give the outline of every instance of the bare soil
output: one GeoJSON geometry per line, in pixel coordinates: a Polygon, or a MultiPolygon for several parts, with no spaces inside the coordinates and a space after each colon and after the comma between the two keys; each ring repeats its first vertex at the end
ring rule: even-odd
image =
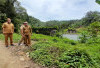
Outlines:
{"type": "Polygon", "coordinates": [[[45,68],[33,62],[29,57],[29,53],[26,51],[30,48],[29,47],[22,45],[18,46],[15,42],[15,46],[13,46],[5,47],[4,42],[2,41],[0,41],[0,68],[45,68]]]}

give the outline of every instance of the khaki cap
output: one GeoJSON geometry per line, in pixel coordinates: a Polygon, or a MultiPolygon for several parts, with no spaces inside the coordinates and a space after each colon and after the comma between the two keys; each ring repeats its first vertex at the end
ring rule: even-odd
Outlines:
{"type": "Polygon", "coordinates": [[[24,22],[24,24],[28,24],[28,22],[24,22]]]}

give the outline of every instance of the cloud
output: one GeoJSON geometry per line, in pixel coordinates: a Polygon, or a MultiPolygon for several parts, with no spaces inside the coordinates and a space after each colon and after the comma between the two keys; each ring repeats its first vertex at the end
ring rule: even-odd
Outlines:
{"type": "Polygon", "coordinates": [[[41,20],[41,21],[56,20],[66,20],[75,19],[79,19],[83,17],[84,15],[85,17],[86,12],[91,11],[100,11],[100,4],[99,6],[96,2],[95,4],[95,0],[18,0],[20,1],[22,6],[26,8],[29,15],[33,16],[41,20]]]}

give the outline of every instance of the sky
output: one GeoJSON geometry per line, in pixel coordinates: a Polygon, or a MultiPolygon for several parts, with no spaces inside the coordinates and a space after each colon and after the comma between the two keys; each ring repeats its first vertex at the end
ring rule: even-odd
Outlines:
{"type": "Polygon", "coordinates": [[[69,20],[76,19],[80,19],[85,16],[86,13],[90,11],[100,11],[100,5],[99,5],[94,1],[96,0],[18,0],[24,8],[26,8],[28,14],[40,20],[46,22],[44,21],[57,20],[69,20]]]}

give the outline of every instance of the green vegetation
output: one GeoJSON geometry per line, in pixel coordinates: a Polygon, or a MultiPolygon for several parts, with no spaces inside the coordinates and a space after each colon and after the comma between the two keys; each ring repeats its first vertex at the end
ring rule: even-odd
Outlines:
{"type": "Polygon", "coordinates": [[[50,35],[50,32],[53,30],[60,30],[56,27],[33,27],[32,29],[34,33],[42,34],[46,35],[50,35]]]}
{"type": "Polygon", "coordinates": [[[93,22],[95,23],[91,23],[89,27],[88,25],[87,29],[86,27],[85,30],[82,30],[80,38],[81,43],[96,43],[94,42],[99,43],[100,39],[99,40],[100,36],[99,38],[100,30],[100,22],[93,22]]]}
{"type": "MultiPolygon", "coordinates": [[[[41,21],[42,25],[40,24],[42,26],[38,27],[34,27],[33,25],[33,29],[39,30],[40,29],[41,29],[39,33],[44,34],[48,32],[49,30],[50,32],[49,28],[55,28],[59,31],[62,31],[66,29],[70,30],[71,29],[72,30],[77,30],[77,32],[79,33],[82,31],[80,30],[79,30],[76,29],[82,29],[83,30],[84,29],[88,27],[88,26],[94,22],[100,22],[100,12],[96,11],[90,11],[88,12],[87,12],[85,16],[81,19],[77,20],[70,20],[66,21],[68,20],[64,21],[55,21],[57,20],[52,21],[42,22],[41,21]],[[45,30],[43,29],[46,28],[45,30]],[[41,33],[41,31],[42,31],[42,32],[41,33]]],[[[36,32],[36,31],[35,30],[35,32],[36,32]]]]}
{"type": "MultiPolygon", "coordinates": [[[[32,59],[34,61],[44,66],[52,68],[52,67],[59,68],[99,68],[100,66],[99,67],[100,61],[99,62],[100,58],[100,54],[99,56],[100,50],[100,42],[99,44],[100,39],[98,36],[98,42],[90,41],[93,39],[93,38],[86,40],[87,42],[81,43],[79,40],[79,42],[77,41],[70,40],[66,38],[61,38],[48,36],[40,34],[37,34],[33,33],[32,36],[31,40],[32,39],[33,41],[37,41],[36,42],[34,45],[32,45],[29,51],[30,52],[30,56],[32,59]],[[89,42],[92,42],[90,43],[86,43],[89,42]]],[[[14,42],[18,42],[19,39],[20,41],[21,36],[18,34],[14,34],[14,42]]],[[[0,35],[0,39],[3,40],[4,40],[4,37],[1,33],[0,35]]],[[[87,35],[86,33],[85,35],[87,35]]],[[[97,41],[97,39],[95,40],[97,41]]]]}
{"type": "Polygon", "coordinates": [[[100,0],[96,0],[97,3],[100,4],[100,0]]]}
{"type": "MultiPolygon", "coordinates": [[[[100,21],[99,17],[100,19],[100,12],[96,11],[91,11],[87,12],[87,13],[82,19],[76,20],[71,20],[59,21],[55,20],[51,21],[43,22],[33,17],[28,15],[25,8],[21,6],[20,2],[19,2],[16,0],[0,0],[0,26],[5,22],[7,17],[9,17],[13,20],[12,21],[15,25],[15,32],[18,32],[18,30],[20,26],[24,21],[28,21],[29,23],[32,27],[33,28],[38,28],[36,27],[41,28],[56,28],[60,30],[65,29],[71,28],[72,29],[76,29],[81,27],[88,26],[92,23],[96,21],[100,22],[98,21],[100,21]]],[[[98,3],[100,2],[99,0],[98,0],[95,1],[98,3]]],[[[48,29],[47,31],[49,31],[48,29]]]]}
{"type": "Polygon", "coordinates": [[[70,67],[75,68],[99,68],[99,66],[100,60],[99,62],[100,56],[99,54],[100,50],[100,43],[94,42],[90,42],[93,44],[85,43],[80,43],[76,41],[70,40],[68,39],[55,37],[47,36],[40,34],[33,34],[32,38],[35,42],[36,41],[38,42],[34,45],[32,45],[32,48],[30,50],[30,56],[33,60],[34,61],[44,66],[46,66],[52,68],[52,67],[59,68],[72,68],[70,67]]]}
{"type": "MultiPolygon", "coordinates": [[[[8,18],[8,17],[12,19],[13,24],[14,22],[15,28],[15,32],[18,32],[18,30],[20,26],[23,22],[28,21],[30,25],[32,25],[33,28],[33,25],[38,27],[42,25],[40,25],[40,20],[37,19],[33,17],[28,15],[25,8],[21,6],[20,2],[19,2],[16,0],[0,0],[0,27],[2,24],[3,23],[7,20],[5,19],[8,18]]],[[[0,29],[1,31],[1,27],[0,29]]]]}
{"type": "MultiPolygon", "coordinates": [[[[15,33],[13,34],[14,38],[13,36],[13,41],[16,43],[18,43],[21,38],[21,35],[15,33]]],[[[4,40],[5,39],[3,34],[0,34],[0,40],[4,40]]]]}

